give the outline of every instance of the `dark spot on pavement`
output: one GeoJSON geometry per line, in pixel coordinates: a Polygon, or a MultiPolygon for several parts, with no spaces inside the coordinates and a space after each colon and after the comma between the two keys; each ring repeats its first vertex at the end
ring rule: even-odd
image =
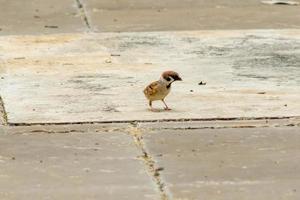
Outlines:
{"type": "Polygon", "coordinates": [[[58,26],[52,25],[46,25],[43,27],[48,28],[58,28],[58,26]]]}

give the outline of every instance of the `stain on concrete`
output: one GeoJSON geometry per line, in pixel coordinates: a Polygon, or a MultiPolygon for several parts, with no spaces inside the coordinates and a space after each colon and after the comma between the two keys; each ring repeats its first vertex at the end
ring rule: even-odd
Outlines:
{"type": "Polygon", "coordinates": [[[162,38],[158,38],[154,36],[143,36],[133,37],[135,38],[128,36],[129,37],[124,36],[122,37],[117,37],[116,39],[120,42],[118,46],[118,50],[122,52],[122,51],[126,51],[132,49],[144,48],[151,47],[158,47],[168,45],[168,41],[162,40],[162,38]]]}
{"type": "Polygon", "coordinates": [[[262,81],[268,80],[270,79],[278,84],[300,84],[300,42],[297,40],[282,38],[278,40],[273,38],[264,37],[256,37],[250,36],[241,44],[236,47],[240,51],[236,53],[238,55],[234,61],[233,59],[233,72],[237,75],[237,79],[241,78],[245,80],[262,81]]]}
{"type": "MultiPolygon", "coordinates": [[[[133,77],[127,76],[121,76],[114,74],[102,74],[98,73],[96,74],[78,75],[70,78],[65,86],[66,87],[88,91],[89,91],[95,94],[104,94],[105,96],[105,91],[110,89],[114,87],[119,87],[120,85],[115,83],[115,84],[110,82],[114,82],[111,80],[129,80],[133,79],[133,77]]],[[[130,81],[126,81],[127,83],[131,83],[130,81]]]]}

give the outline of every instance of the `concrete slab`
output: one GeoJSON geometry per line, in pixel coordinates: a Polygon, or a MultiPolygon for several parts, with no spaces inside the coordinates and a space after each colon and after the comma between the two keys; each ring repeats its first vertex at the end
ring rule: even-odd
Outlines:
{"type": "MultiPolygon", "coordinates": [[[[59,133],[45,134],[45,131],[40,130],[36,127],[29,131],[27,126],[27,130],[20,134],[20,130],[15,131],[11,128],[8,133],[0,134],[0,199],[12,200],[15,199],[28,199],[32,200],[39,199],[107,199],[111,200],[122,199],[134,199],[138,200],[143,199],[159,199],[159,195],[154,184],[149,176],[143,163],[138,157],[142,154],[136,147],[131,136],[116,131],[108,133],[101,132],[96,134],[95,130],[88,130],[83,133],[75,131],[65,134],[59,133]]],[[[48,128],[49,133],[53,130],[48,128]]]]}
{"type": "Polygon", "coordinates": [[[191,200],[206,199],[223,200],[227,199],[236,200],[244,199],[247,200],[255,199],[259,200],[272,199],[276,200],[283,199],[295,200],[300,198],[299,188],[300,184],[299,165],[299,155],[300,150],[298,142],[300,138],[300,130],[298,126],[297,128],[259,128],[199,130],[162,130],[149,132],[143,135],[145,145],[148,152],[153,158],[161,169],[160,174],[163,181],[173,199],[180,199],[191,200]]]}
{"type": "Polygon", "coordinates": [[[299,7],[295,6],[282,6],[278,5],[272,6],[263,4],[258,0],[246,0],[242,1],[234,0],[216,0],[212,1],[198,0],[171,0],[159,1],[137,0],[104,0],[100,1],[96,0],[82,0],[86,10],[89,21],[94,30],[101,31],[157,31],[213,29],[245,29],[296,28],[300,28],[300,23],[298,19],[300,18],[299,7]]]}
{"type": "MultiPolygon", "coordinates": [[[[1,66],[0,93],[3,99],[9,122],[14,123],[64,122],[85,121],[143,120],[164,119],[231,117],[300,116],[300,72],[298,63],[300,62],[300,30],[253,30],[251,31],[208,31],[132,33],[70,34],[39,36],[0,37],[1,48],[0,52],[1,66]],[[147,107],[147,102],[142,92],[143,88],[151,81],[158,79],[162,71],[169,69],[178,71],[185,81],[174,84],[173,90],[166,100],[173,111],[150,112],[147,107]],[[207,82],[206,86],[197,84],[201,81],[207,82]]],[[[162,104],[158,102],[153,105],[162,109],[162,104]]]]}
{"type": "Polygon", "coordinates": [[[55,33],[78,32],[83,32],[87,29],[81,17],[80,12],[77,7],[76,1],[72,0],[63,0],[65,1],[55,0],[48,1],[46,0],[32,0],[28,1],[16,0],[13,1],[9,0],[0,0],[0,35],[14,35],[31,34],[35,35],[55,33]]]}

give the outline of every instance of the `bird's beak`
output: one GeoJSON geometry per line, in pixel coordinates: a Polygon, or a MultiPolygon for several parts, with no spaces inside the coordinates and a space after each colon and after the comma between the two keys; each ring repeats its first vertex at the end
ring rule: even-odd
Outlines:
{"type": "Polygon", "coordinates": [[[182,81],[181,77],[177,76],[179,77],[175,80],[182,81]]]}

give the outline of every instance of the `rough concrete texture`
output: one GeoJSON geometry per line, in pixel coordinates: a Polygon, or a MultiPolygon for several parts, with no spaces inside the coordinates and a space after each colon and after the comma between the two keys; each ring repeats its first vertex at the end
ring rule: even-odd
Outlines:
{"type": "Polygon", "coordinates": [[[81,0],[85,7],[86,13],[93,30],[102,31],[157,31],[213,29],[251,29],[294,28],[300,28],[300,14],[298,6],[267,5],[262,4],[260,0],[216,0],[212,1],[202,0],[168,0],[160,1],[138,0],[81,0]]]}
{"type": "MultiPolygon", "coordinates": [[[[180,32],[79,34],[65,34],[45,36],[13,36],[0,38],[1,70],[0,89],[9,123],[23,123],[91,121],[166,119],[191,118],[232,117],[296,116],[300,116],[300,72],[298,63],[300,62],[300,30],[262,30],[260,31],[202,31],[180,32]],[[150,112],[147,107],[147,102],[142,92],[143,88],[151,81],[157,80],[162,72],[168,69],[176,70],[183,78],[183,82],[174,83],[173,90],[166,101],[173,110],[166,112],[160,109],[156,112],[150,112]],[[206,85],[198,85],[200,81],[206,82],[206,85]]],[[[163,108],[162,102],[155,102],[154,107],[163,108]]]]}
{"type": "Polygon", "coordinates": [[[296,200],[300,198],[299,188],[300,186],[299,166],[300,154],[300,150],[298,142],[300,138],[299,126],[298,128],[260,128],[230,129],[178,130],[154,131],[146,133],[143,138],[147,150],[154,158],[161,169],[160,174],[171,199],[192,200],[208,199],[221,200],[254,200],[252,199],[261,200],[269,199],[278,200],[282,199],[291,200],[296,200]]]}
{"type": "Polygon", "coordinates": [[[31,34],[35,35],[55,33],[78,32],[83,32],[87,30],[87,28],[82,18],[81,13],[75,0],[50,0],[52,1],[44,0],[32,0],[28,1],[18,0],[0,0],[0,35],[16,35],[31,34]]]}
{"type": "MultiPolygon", "coordinates": [[[[154,123],[152,127],[148,123],[128,124],[124,123],[116,124],[81,124],[59,125],[0,126],[0,199],[10,200],[17,199],[127,199],[138,200],[143,199],[168,200],[183,199],[188,200],[203,199],[256,199],[260,200],[269,199],[299,199],[298,187],[300,183],[298,162],[299,158],[299,121],[295,119],[288,119],[294,126],[284,123],[280,124],[277,120],[269,120],[269,124],[276,124],[277,128],[230,128],[238,124],[248,127],[252,126],[252,121],[233,121],[224,123],[221,129],[207,129],[207,122],[195,122],[169,123],[154,123]],[[194,130],[188,130],[191,126],[194,130]]],[[[265,120],[257,121],[256,124],[264,124],[265,120]]]]}
{"type": "Polygon", "coordinates": [[[137,0],[66,0],[62,1],[58,0],[29,0],[25,1],[19,0],[0,0],[0,35],[20,35],[25,34],[36,35],[54,33],[97,31],[105,32],[132,31],[159,31],[182,30],[217,29],[241,29],[300,28],[299,18],[299,6],[266,5],[257,0],[216,0],[212,1],[198,0],[169,0],[159,1],[137,0]]]}
{"type": "MultiPolygon", "coordinates": [[[[113,200],[117,199],[194,200],[198,199],[227,200],[273,199],[298,200],[300,181],[299,155],[300,99],[300,31],[290,29],[300,27],[300,18],[299,6],[275,6],[265,5],[256,0],[169,0],[159,1],[137,0],[27,0],[0,0],[0,84],[0,200],[33,199],[102,199],[113,200]],[[159,78],[160,73],[168,68],[178,71],[185,81],[176,83],[167,101],[173,110],[169,112],[161,110],[149,112],[142,90],[149,82],[159,78]],[[125,123],[121,120],[156,120],[177,118],[177,122],[153,123],[125,123]],[[240,29],[232,31],[196,31],[170,32],[175,30],[195,30],[200,29],[240,29]],[[98,33],[85,33],[89,32],[164,31],[168,32],[98,33]],[[123,123],[92,123],[117,120],[123,123]],[[204,120],[212,117],[221,117],[226,119],[204,120]],[[290,28],[283,30],[264,30],[269,29],[290,28]],[[206,85],[198,85],[200,81],[206,82],[206,85]],[[53,122],[61,125],[45,124],[53,122]],[[188,121],[191,117],[196,121],[188,121]],[[257,119],[266,116],[270,118],[257,119]]],[[[155,107],[162,108],[162,103],[154,103],[155,107]]]]}
{"type": "MultiPolygon", "coordinates": [[[[95,129],[87,130],[83,133],[75,131],[68,131],[63,134],[59,133],[45,134],[45,129],[36,127],[27,127],[20,135],[20,129],[16,131],[13,127],[1,134],[0,141],[0,199],[6,200],[25,199],[76,199],[80,200],[85,199],[134,199],[138,200],[143,199],[151,199],[155,200],[159,199],[159,192],[151,178],[147,173],[147,168],[139,158],[143,154],[136,147],[133,141],[132,136],[117,132],[103,133],[104,132],[96,133],[95,129]]],[[[48,127],[48,131],[53,130],[48,127]]]]}

